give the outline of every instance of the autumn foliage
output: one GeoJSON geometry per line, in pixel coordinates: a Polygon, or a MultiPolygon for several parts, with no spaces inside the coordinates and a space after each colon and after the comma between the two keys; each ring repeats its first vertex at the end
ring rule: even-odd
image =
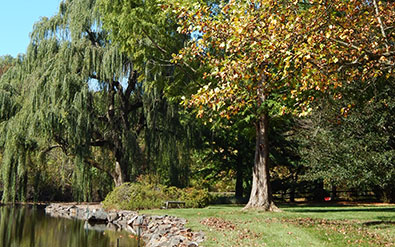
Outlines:
{"type": "MultiPolygon", "coordinates": [[[[209,69],[205,76],[208,83],[197,92],[188,103],[192,106],[207,106],[225,118],[237,113],[245,107],[249,108],[258,102],[261,93],[276,101],[279,112],[306,113],[310,111],[310,103],[318,92],[327,92],[340,86],[344,83],[355,80],[367,81],[380,76],[393,77],[394,61],[394,32],[395,6],[394,2],[358,1],[290,1],[258,0],[256,1],[230,1],[216,7],[198,4],[192,5],[189,8],[175,4],[173,7],[178,14],[181,26],[180,33],[201,33],[201,38],[193,41],[175,57],[175,61],[184,60],[198,60],[209,69]]],[[[201,107],[197,115],[202,116],[204,111],[201,107]]]]}

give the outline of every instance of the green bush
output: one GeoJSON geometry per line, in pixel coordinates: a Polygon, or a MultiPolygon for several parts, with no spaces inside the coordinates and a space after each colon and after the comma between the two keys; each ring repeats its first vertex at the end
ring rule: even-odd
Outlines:
{"type": "Polygon", "coordinates": [[[144,183],[124,183],[124,184],[116,188],[108,194],[103,202],[104,209],[117,209],[132,210],[147,209],[160,208],[166,200],[167,201],[174,200],[185,201],[187,207],[191,208],[196,207],[203,207],[207,206],[210,200],[210,196],[207,190],[194,189],[194,188],[181,189],[174,187],[167,187],[160,185],[156,185],[144,183]]]}
{"type": "Polygon", "coordinates": [[[186,205],[186,207],[191,208],[199,208],[204,207],[208,205],[210,201],[210,195],[207,189],[206,189],[205,189],[185,188],[187,189],[182,190],[182,195],[180,199],[180,200],[185,201],[186,205]]]}
{"type": "Polygon", "coordinates": [[[124,183],[122,186],[116,187],[113,191],[108,194],[103,202],[104,208],[111,209],[119,209],[132,210],[152,208],[158,208],[161,206],[164,196],[161,188],[156,188],[151,185],[136,183],[124,183]]]}

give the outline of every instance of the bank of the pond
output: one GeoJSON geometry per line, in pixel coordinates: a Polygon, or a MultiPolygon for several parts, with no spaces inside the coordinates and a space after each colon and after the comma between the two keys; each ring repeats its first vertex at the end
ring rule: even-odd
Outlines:
{"type": "Polygon", "coordinates": [[[198,246],[204,239],[204,232],[194,232],[185,226],[186,220],[178,217],[166,215],[156,216],[152,216],[141,214],[135,211],[114,211],[105,211],[100,204],[88,204],[58,203],[52,203],[45,208],[47,214],[54,217],[72,218],[85,220],[93,230],[96,223],[106,224],[106,227],[115,230],[125,230],[143,239],[147,247],[172,246],[182,246],[193,247],[198,246]]]}

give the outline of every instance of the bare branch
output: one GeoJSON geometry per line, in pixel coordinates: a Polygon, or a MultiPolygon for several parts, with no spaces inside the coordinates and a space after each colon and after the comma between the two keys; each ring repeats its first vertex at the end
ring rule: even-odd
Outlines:
{"type": "Polygon", "coordinates": [[[344,41],[332,38],[329,39],[331,40],[338,43],[343,46],[352,48],[357,50],[361,49],[360,48],[350,43],[348,43],[344,41]]]}
{"type": "MultiPolygon", "coordinates": [[[[362,51],[370,58],[368,59],[375,60],[379,59],[383,56],[386,57],[390,57],[395,55],[395,52],[387,52],[379,54],[375,54],[370,51],[366,50],[367,49],[362,49],[362,51]]],[[[360,50],[360,48],[351,43],[348,43],[344,41],[332,38],[329,39],[345,47],[354,48],[352,49],[360,50]]]]}
{"type": "Polygon", "coordinates": [[[381,20],[379,13],[378,4],[377,6],[377,1],[375,0],[373,0],[373,3],[375,8],[376,16],[380,26],[381,32],[385,41],[386,48],[388,49],[389,47],[387,37],[385,31],[384,26],[381,20]]]}

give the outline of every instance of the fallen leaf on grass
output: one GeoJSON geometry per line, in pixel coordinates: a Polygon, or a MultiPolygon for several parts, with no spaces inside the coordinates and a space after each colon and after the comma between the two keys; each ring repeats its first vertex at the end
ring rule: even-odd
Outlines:
{"type": "Polygon", "coordinates": [[[200,223],[207,226],[215,228],[217,230],[221,231],[230,230],[234,230],[236,227],[233,223],[220,218],[215,217],[211,217],[201,221],[200,223]]]}

